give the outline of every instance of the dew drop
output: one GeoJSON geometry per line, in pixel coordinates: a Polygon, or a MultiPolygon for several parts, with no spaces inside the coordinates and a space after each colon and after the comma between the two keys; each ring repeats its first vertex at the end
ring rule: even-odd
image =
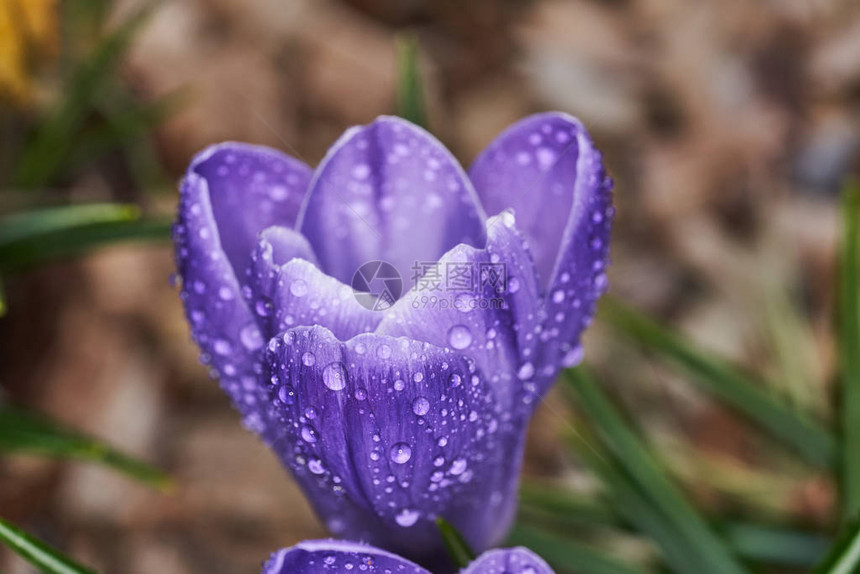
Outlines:
{"type": "Polygon", "coordinates": [[[370,167],[366,164],[358,164],[353,168],[352,173],[353,177],[360,180],[366,179],[370,173],[370,167]]]}
{"type": "Polygon", "coordinates": [[[246,325],[240,332],[240,340],[245,347],[250,351],[254,351],[261,348],[264,342],[260,332],[256,325],[246,325]]]}
{"type": "Polygon", "coordinates": [[[332,362],[323,369],[323,383],[330,389],[336,391],[342,390],[346,385],[346,373],[344,365],[339,362],[332,362]]]}
{"type": "Polygon", "coordinates": [[[527,362],[522,365],[518,371],[517,375],[519,379],[524,381],[530,379],[534,376],[535,370],[534,366],[531,362],[527,362]]]}
{"type": "Polygon", "coordinates": [[[314,474],[319,475],[324,473],[325,469],[321,460],[317,458],[314,458],[308,461],[308,469],[314,474]]]}
{"type": "Polygon", "coordinates": [[[453,372],[449,378],[450,385],[454,387],[458,387],[462,382],[462,377],[458,374],[453,372]]]}
{"type": "Polygon", "coordinates": [[[225,286],[219,287],[218,295],[222,300],[227,301],[234,299],[235,295],[233,291],[229,288],[225,286]]]}
{"type": "Polygon", "coordinates": [[[418,416],[424,416],[429,412],[430,408],[430,403],[426,398],[422,397],[417,397],[412,404],[412,409],[414,414],[418,416]]]}
{"type": "Polygon", "coordinates": [[[423,372],[419,371],[415,373],[414,373],[412,378],[414,382],[419,383],[423,381],[424,377],[424,376],[423,372]]]}
{"type": "Polygon", "coordinates": [[[289,385],[285,384],[279,388],[278,393],[279,398],[284,404],[288,405],[292,405],[295,401],[295,396],[293,388],[289,385]]]}
{"type": "Polygon", "coordinates": [[[565,296],[564,292],[562,289],[558,289],[553,293],[552,297],[552,301],[557,304],[562,302],[564,300],[565,296]]]}
{"type": "Polygon", "coordinates": [[[387,345],[383,344],[377,348],[377,357],[381,359],[389,359],[391,356],[391,348],[387,345]]]}
{"type": "Polygon", "coordinates": [[[519,280],[515,277],[511,277],[508,281],[507,287],[509,293],[513,294],[520,290],[520,284],[519,280]]]}
{"type": "Polygon", "coordinates": [[[574,347],[565,354],[562,360],[562,364],[565,368],[569,368],[574,367],[578,365],[582,362],[584,355],[584,350],[582,345],[577,345],[574,347]]]}
{"type": "Polygon", "coordinates": [[[300,279],[296,279],[291,283],[290,287],[290,291],[293,296],[297,297],[301,297],[305,296],[308,292],[308,285],[304,280],[300,279]]]}
{"type": "Polygon", "coordinates": [[[397,464],[404,464],[410,460],[412,453],[411,447],[406,442],[399,442],[392,446],[389,452],[390,459],[397,464]]]}
{"type": "Polygon", "coordinates": [[[315,429],[310,425],[304,425],[301,429],[301,435],[302,439],[309,443],[315,443],[317,440],[317,433],[315,429]]]}
{"type": "Polygon", "coordinates": [[[449,470],[450,474],[456,476],[462,474],[466,470],[467,466],[467,461],[463,458],[459,458],[454,460],[449,470]]]}
{"type": "Polygon", "coordinates": [[[224,356],[230,354],[232,348],[230,344],[227,340],[223,339],[216,339],[213,344],[213,348],[216,354],[224,356]]]}
{"type": "Polygon", "coordinates": [[[420,516],[420,514],[418,511],[404,508],[394,517],[398,525],[402,527],[409,527],[415,524],[420,516]]]}
{"type": "Polygon", "coordinates": [[[302,361],[303,365],[308,366],[313,366],[316,361],[316,357],[312,352],[308,351],[302,355],[302,361]]]}
{"type": "Polygon", "coordinates": [[[271,303],[264,301],[260,300],[255,303],[255,309],[257,314],[262,317],[268,317],[271,313],[272,307],[271,303]]]}
{"type": "Polygon", "coordinates": [[[448,332],[448,342],[454,349],[461,350],[467,348],[472,342],[472,335],[468,327],[461,325],[454,325],[448,332]]]}

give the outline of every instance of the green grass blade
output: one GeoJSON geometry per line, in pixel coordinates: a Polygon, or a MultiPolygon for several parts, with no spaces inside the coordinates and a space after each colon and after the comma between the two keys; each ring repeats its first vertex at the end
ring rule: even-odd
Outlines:
{"type": "Polygon", "coordinates": [[[140,482],[162,490],[169,490],[173,484],[166,474],[152,466],[123,454],[99,441],[64,427],[45,417],[4,404],[0,408],[0,452],[37,455],[94,462],[108,466],[140,482]]]}
{"type": "Polygon", "coordinates": [[[560,524],[618,527],[622,521],[620,516],[604,501],[597,497],[581,495],[570,490],[524,479],[519,490],[519,510],[521,514],[526,514],[535,519],[545,518],[560,524]]]}
{"type": "Polygon", "coordinates": [[[8,244],[27,239],[31,237],[64,230],[85,225],[136,220],[139,216],[139,208],[133,205],[105,203],[90,204],[55,207],[14,214],[0,220],[0,248],[8,244]]]}
{"type": "Polygon", "coordinates": [[[0,518],[0,540],[12,550],[45,574],[95,574],[95,571],[78,563],[47,544],[26,533],[4,519],[0,518]]]}
{"type": "Polygon", "coordinates": [[[477,557],[474,552],[457,529],[442,517],[437,517],[435,521],[449,556],[457,567],[464,568],[477,557]]]}
{"type": "Polygon", "coordinates": [[[533,527],[517,524],[513,528],[506,545],[517,545],[527,547],[542,557],[558,572],[575,572],[579,574],[644,574],[646,571],[621,561],[598,549],[582,543],[568,539],[559,537],[533,527]]]}
{"type": "Polygon", "coordinates": [[[689,543],[684,532],[678,530],[674,524],[654,505],[629,476],[615,461],[596,454],[593,447],[579,445],[578,451],[589,466],[600,478],[608,492],[608,499],[618,513],[629,525],[651,538],[661,550],[664,561],[676,574],[701,574],[710,570],[707,560],[702,557],[697,548],[689,543]]]}
{"type": "MultiPolygon", "coordinates": [[[[549,530],[563,537],[570,535],[571,530],[576,528],[626,530],[629,525],[651,537],[667,554],[674,555],[678,560],[670,561],[678,572],[685,566],[694,564],[695,558],[684,554],[685,542],[666,526],[655,510],[643,504],[640,495],[633,490],[629,483],[619,484],[622,479],[617,468],[612,476],[608,476],[607,461],[596,459],[590,449],[580,455],[585,459],[594,458],[588,465],[603,479],[604,486],[609,487],[615,504],[601,496],[586,496],[568,489],[524,479],[520,492],[518,523],[549,530]]],[[[717,531],[723,532],[727,543],[738,556],[757,563],[797,567],[812,567],[820,561],[829,546],[829,539],[821,534],[747,522],[720,522],[717,531]]]]}
{"type": "Polygon", "coordinates": [[[104,38],[88,57],[78,67],[74,72],[65,98],[56,112],[42,124],[24,150],[18,162],[14,182],[17,187],[34,188],[45,185],[55,179],[76,144],[75,135],[81,128],[106,85],[113,81],[119,63],[152,9],[152,5],[147,5],[123,22],[116,31],[104,38]]]}
{"type": "Polygon", "coordinates": [[[860,521],[856,521],[848,527],[843,535],[834,546],[831,551],[821,564],[815,569],[815,574],[855,574],[860,571],[860,521]]]}
{"type": "Polygon", "coordinates": [[[858,220],[860,216],[860,190],[856,181],[851,181],[845,186],[842,209],[843,221],[840,273],[840,300],[839,317],[841,325],[839,341],[842,384],[842,417],[843,447],[842,474],[843,514],[846,518],[860,515],[860,300],[858,277],[858,220]]]}
{"type": "Polygon", "coordinates": [[[403,35],[397,40],[398,66],[397,115],[421,127],[428,128],[426,104],[419,60],[419,48],[417,40],[411,35],[403,35]]]}
{"type": "Polygon", "coordinates": [[[0,272],[19,271],[54,260],[80,255],[94,249],[122,242],[138,241],[167,241],[170,237],[171,221],[167,219],[152,219],[146,220],[111,222],[70,228],[62,231],[43,234],[0,246],[0,272]]]}
{"type": "Polygon", "coordinates": [[[803,456],[808,462],[819,467],[831,468],[836,461],[837,441],[827,429],[785,405],[763,390],[763,386],[758,384],[732,366],[697,349],[678,335],[661,326],[644,315],[610,298],[604,298],[600,311],[600,316],[622,332],[643,345],[671,359],[686,370],[707,391],[745,415],[752,421],[803,456]]]}
{"type": "Polygon", "coordinates": [[[572,392],[592,421],[602,441],[621,467],[647,499],[687,541],[691,548],[700,556],[707,568],[704,572],[711,572],[715,574],[739,574],[746,571],[722,540],[714,533],[706,522],[680,491],[667,477],[660,466],[602,391],[586,372],[583,367],[565,372],[566,388],[572,392]]]}
{"type": "Polygon", "coordinates": [[[738,554],[749,560],[765,564],[808,568],[816,565],[827,552],[830,542],[828,538],[820,534],[790,530],[781,528],[744,523],[726,525],[725,534],[728,542],[738,554]]]}

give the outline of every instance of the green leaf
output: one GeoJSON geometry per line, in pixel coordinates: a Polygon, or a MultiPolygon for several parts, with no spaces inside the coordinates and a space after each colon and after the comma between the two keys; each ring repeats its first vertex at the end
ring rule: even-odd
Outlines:
{"type": "Polygon", "coordinates": [[[644,574],[645,571],[627,563],[623,562],[596,548],[582,543],[565,538],[561,538],[538,529],[520,524],[516,524],[513,529],[508,540],[508,545],[521,545],[529,548],[546,560],[557,572],[575,572],[579,574],[644,574]]]}
{"type": "Polygon", "coordinates": [[[700,574],[710,570],[707,560],[694,546],[689,543],[684,532],[678,530],[671,520],[658,509],[611,456],[604,457],[597,453],[592,445],[582,445],[580,440],[578,452],[601,480],[608,492],[608,499],[621,517],[635,529],[650,537],[661,549],[663,558],[673,571],[682,574],[700,574]]]}
{"type": "Polygon", "coordinates": [[[697,349],[682,337],[659,325],[644,315],[615,300],[604,297],[600,310],[600,316],[622,332],[647,347],[667,357],[685,369],[707,391],[747,416],[750,420],[799,453],[810,463],[822,468],[831,468],[836,459],[837,441],[829,431],[816,422],[793,410],[763,390],[763,386],[757,383],[730,365],[697,349]]]}
{"type": "Polygon", "coordinates": [[[554,522],[562,524],[596,526],[617,526],[621,523],[621,519],[615,511],[602,499],[592,496],[587,497],[567,489],[524,479],[521,485],[519,493],[519,512],[534,518],[551,518],[554,522]]]}
{"type": "MultiPolygon", "coordinates": [[[[613,462],[595,456],[591,448],[581,446],[585,451],[580,455],[589,462],[589,466],[601,477],[612,498],[608,501],[606,496],[586,496],[571,490],[525,479],[521,487],[518,519],[520,523],[550,530],[561,536],[569,536],[572,529],[580,527],[626,530],[628,524],[648,535],[663,549],[666,559],[679,571],[695,564],[695,558],[685,553],[687,544],[671,530],[653,508],[645,504],[641,496],[617,468],[606,466],[613,462]],[[672,555],[679,559],[671,562],[672,555]]],[[[740,556],[748,560],[765,564],[807,567],[816,565],[829,547],[828,538],[820,534],[746,522],[721,522],[717,529],[724,533],[728,545],[740,556]]]]}
{"type": "Polygon", "coordinates": [[[728,542],[738,554],[749,560],[767,564],[797,567],[811,567],[818,563],[826,553],[830,543],[827,537],[819,534],[748,523],[736,523],[725,526],[725,534],[728,542]]]}
{"type": "Polygon", "coordinates": [[[90,224],[129,221],[139,218],[139,208],[133,205],[105,203],[90,204],[55,207],[14,214],[0,220],[0,248],[12,243],[48,233],[57,232],[90,224]]]}
{"type": "Polygon", "coordinates": [[[413,35],[403,35],[397,39],[398,67],[397,114],[407,120],[426,129],[428,125],[425,99],[419,61],[419,44],[413,35]]]}
{"type": "Polygon", "coordinates": [[[95,574],[95,571],[76,562],[56,549],[28,534],[4,519],[0,518],[0,540],[12,550],[40,570],[43,574],[95,574]]]}
{"type": "Polygon", "coordinates": [[[860,570],[860,521],[856,521],[848,527],[845,532],[822,563],[815,570],[815,574],[854,574],[860,570]]]}
{"type": "Polygon", "coordinates": [[[103,464],[145,484],[163,490],[169,490],[172,486],[172,480],[160,470],[121,453],[99,441],[65,427],[43,416],[16,408],[6,404],[0,404],[0,452],[37,455],[79,460],[103,464]]]}
{"type": "Polygon", "coordinates": [[[843,220],[840,271],[839,316],[841,325],[839,342],[842,384],[842,429],[843,433],[842,492],[844,501],[843,516],[850,517],[860,515],[860,298],[858,279],[858,220],[860,216],[860,188],[857,181],[852,180],[846,184],[843,196],[842,214],[843,220]]]}
{"type": "Polygon", "coordinates": [[[171,221],[166,219],[149,219],[151,220],[119,221],[73,227],[59,231],[36,235],[0,246],[0,272],[19,271],[54,260],[79,255],[97,248],[115,244],[120,242],[139,241],[167,241],[170,237],[171,221]]]}
{"type": "Polygon", "coordinates": [[[87,58],[74,70],[66,96],[55,113],[41,125],[24,150],[18,162],[14,180],[15,184],[23,188],[34,188],[45,185],[55,179],[77,144],[76,134],[80,130],[92,109],[92,105],[115,76],[118,65],[131,43],[152,9],[152,3],[140,9],[125,21],[111,34],[104,38],[87,58]]]}
{"type": "Polygon", "coordinates": [[[155,127],[179,109],[186,92],[176,91],[168,94],[151,102],[141,103],[130,98],[117,96],[110,98],[111,101],[99,106],[99,112],[105,116],[103,121],[93,127],[81,132],[76,147],[70,152],[67,164],[71,169],[88,163],[112,150],[121,148],[126,150],[148,142],[148,138],[155,127]]]}
{"type": "Polygon", "coordinates": [[[584,367],[565,371],[566,388],[574,394],[586,413],[593,422],[595,429],[605,446],[644,497],[677,532],[700,558],[705,569],[700,571],[722,574],[739,574],[746,571],[725,544],[714,532],[681,492],[667,477],[661,467],[601,390],[586,372],[584,367]]]}
{"type": "Polygon", "coordinates": [[[442,517],[437,517],[435,521],[449,556],[457,567],[464,568],[475,559],[475,554],[463,537],[455,527],[442,517]]]}

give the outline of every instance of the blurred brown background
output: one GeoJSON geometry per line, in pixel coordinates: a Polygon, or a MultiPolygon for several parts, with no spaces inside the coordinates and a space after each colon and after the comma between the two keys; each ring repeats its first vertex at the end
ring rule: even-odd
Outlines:
{"type": "MultiPolygon", "coordinates": [[[[618,215],[613,248],[612,292],[679,326],[699,343],[765,375],[788,400],[827,416],[833,363],[831,321],[838,184],[858,163],[860,129],[860,9],[854,0],[532,0],[166,0],[155,10],[122,67],[122,79],[142,101],[182,88],[185,101],[154,135],[157,160],[171,181],[177,180],[193,153],[208,144],[229,139],[273,145],[315,164],[345,128],[394,111],[396,34],[411,29],[420,41],[433,131],[466,165],[506,125],[531,112],[556,108],[579,116],[597,138],[616,183],[618,215]]],[[[176,293],[167,280],[173,269],[171,249],[165,246],[111,248],[84,260],[53,265],[7,280],[10,314],[0,321],[0,386],[9,399],[53,415],[167,469],[178,483],[172,495],[161,495],[102,468],[15,456],[0,460],[0,512],[106,573],[157,574],[255,572],[271,550],[325,534],[297,489],[258,440],[240,427],[237,415],[197,361],[176,293]]],[[[756,513],[825,521],[832,498],[832,484],[768,451],[742,424],[654,362],[616,340],[599,323],[589,335],[586,357],[603,364],[605,382],[636,413],[672,466],[704,504],[753,508],[756,513]]],[[[177,195],[173,188],[144,194],[125,185],[108,158],[79,170],[68,186],[72,198],[139,200],[151,209],[171,212],[177,195]]],[[[530,474],[579,480],[578,467],[563,456],[556,437],[563,408],[552,396],[533,427],[527,465],[530,474]]],[[[31,571],[0,549],[0,571],[13,574],[31,571]]],[[[119,19],[137,3],[121,0],[112,8],[119,19]]]]}

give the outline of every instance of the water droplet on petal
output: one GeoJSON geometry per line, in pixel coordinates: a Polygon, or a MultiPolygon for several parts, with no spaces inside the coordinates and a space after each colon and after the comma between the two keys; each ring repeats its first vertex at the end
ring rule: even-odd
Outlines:
{"type": "Polygon", "coordinates": [[[290,291],[293,296],[297,297],[301,297],[305,296],[308,292],[308,285],[304,280],[300,279],[296,279],[291,283],[290,287],[290,291]]]}
{"type": "Polygon", "coordinates": [[[520,290],[520,284],[519,280],[515,277],[511,277],[508,281],[507,286],[509,293],[513,294],[520,290]]]}
{"type": "Polygon", "coordinates": [[[461,350],[467,348],[472,342],[472,335],[468,327],[461,325],[454,325],[448,332],[448,342],[454,349],[461,350]]]}
{"type": "Polygon", "coordinates": [[[584,355],[584,350],[582,345],[577,345],[566,353],[562,360],[562,364],[565,368],[569,368],[574,367],[578,365],[582,362],[584,355]]]}
{"type": "Polygon", "coordinates": [[[411,447],[406,442],[400,442],[393,445],[390,450],[389,454],[392,461],[397,464],[404,464],[410,460],[412,453],[411,447]]]}
{"type": "Polygon", "coordinates": [[[420,516],[420,514],[418,511],[409,509],[403,509],[394,517],[398,525],[402,527],[409,527],[415,524],[420,516]]]}
{"type": "Polygon", "coordinates": [[[233,291],[229,288],[225,286],[219,287],[218,295],[222,300],[227,301],[234,299],[235,295],[233,291]]]}
{"type": "Polygon", "coordinates": [[[231,353],[232,348],[230,344],[227,340],[223,339],[216,339],[213,344],[213,348],[216,354],[222,355],[227,355],[231,353]]]}
{"type": "Polygon", "coordinates": [[[346,371],[344,365],[339,362],[333,362],[326,366],[323,371],[323,383],[330,389],[336,391],[342,390],[346,385],[346,371]]]}
{"type": "Polygon", "coordinates": [[[553,293],[552,297],[552,301],[557,304],[562,302],[564,300],[565,296],[564,292],[562,289],[558,289],[553,293]]]}
{"type": "Polygon", "coordinates": [[[312,366],[316,363],[316,358],[313,353],[308,351],[302,355],[302,361],[303,365],[308,366],[312,366]]]}
{"type": "Polygon", "coordinates": [[[422,397],[417,397],[412,404],[412,409],[414,414],[418,416],[424,416],[429,412],[430,408],[430,403],[426,398],[422,397]]]}
{"type": "Polygon", "coordinates": [[[419,383],[423,381],[424,377],[424,376],[423,372],[417,371],[419,372],[414,373],[413,377],[412,377],[414,382],[419,383]]]}
{"type": "Polygon", "coordinates": [[[391,357],[391,348],[387,345],[383,344],[377,348],[377,357],[381,359],[387,359],[391,357]]]}
{"type": "Polygon", "coordinates": [[[321,460],[317,458],[314,458],[308,461],[308,468],[312,473],[317,475],[325,473],[325,469],[321,460]]]}
{"type": "Polygon", "coordinates": [[[301,435],[302,439],[309,443],[315,443],[317,440],[317,432],[312,426],[308,425],[304,425],[301,429],[301,435]]]}
{"type": "Polygon", "coordinates": [[[531,379],[534,375],[535,369],[534,365],[530,362],[527,362],[522,365],[518,371],[517,375],[520,380],[527,380],[531,379]]]}
{"type": "Polygon", "coordinates": [[[467,467],[467,460],[463,458],[459,458],[454,460],[449,470],[450,474],[456,476],[461,474],[465,471],[467,467]]]}
{"type": "Polygon", "coordinates": [[[262,336],[257,326],[252,324],[244,327],[240,332],[240,340],[245,347],[250,351],[254,351],[262,347],[264,343],[262,336]]]}

